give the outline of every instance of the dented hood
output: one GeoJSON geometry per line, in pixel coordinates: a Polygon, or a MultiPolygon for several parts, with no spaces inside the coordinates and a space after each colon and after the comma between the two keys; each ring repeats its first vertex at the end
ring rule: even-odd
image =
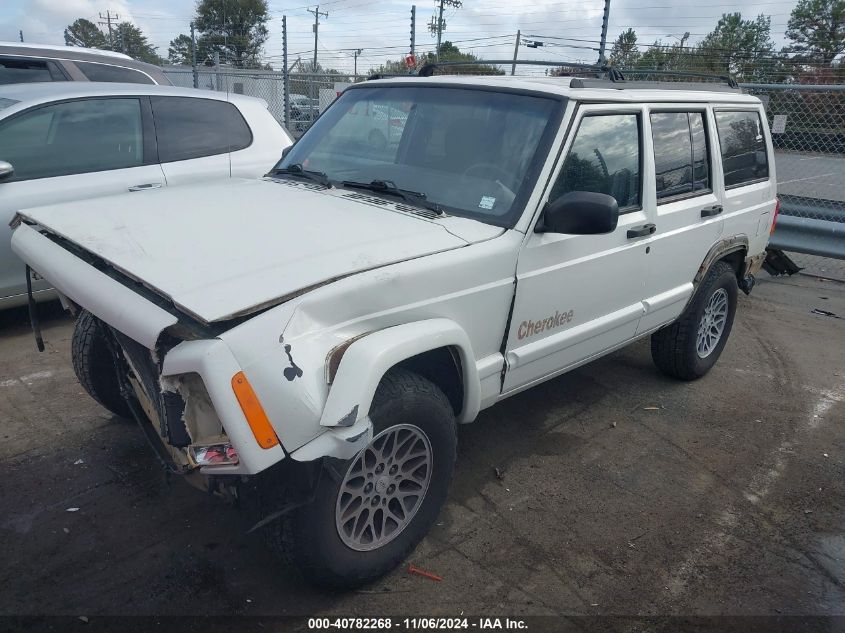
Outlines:
{"type": "MultiPolygon", "coordinates": [[[[447,230],[448,221],[432,220],[395,210],[394,205],[351,198],[347,189],[316,190],[305,182],[262,180],[228,180],[224,183],[196,185],[112,196],[26,210],[20,214],[105,260],[120,271],[173,301],[181,310],[206,323],[223,320],[281,300],[288,295],[358,272],[467,245],[468,241],[447,230]]],[[[490,236],[473,228],[470,241],[490,236]]]]}

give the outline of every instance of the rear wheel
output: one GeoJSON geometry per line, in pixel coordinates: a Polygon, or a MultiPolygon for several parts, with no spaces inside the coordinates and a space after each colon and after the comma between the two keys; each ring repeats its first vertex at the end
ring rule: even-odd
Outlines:
{"type": "Polygon", "coordinates": [[[386,375],[377,390],[370,413],[375,428],[372,442],[351,460],[326,467],[317,486],[313,502],[300,509],[285,522],[283,543],[286,555],[298,565],[309,580],[319,585],[338,588],[356,587],[378,578],[398,565],[428,532],[446,498],[456,456],[455,418],[451,405],[443,392],[427,379],[406,370],[396,369],[386,375]]]}
{"type": "Polygon", "coordinates": [[[737,303],[737,280],[735,270],[725,262],[715,262],[701,282],[692,300],[678,320],[654,333],[651,338],[651,349],[653,361],[663,373],[684,380],[693,380],[705,375],[717,361],[724,348],[731,331],[737,303]]]}
{"type": "Polygon", "coordinates": [[[90,312],[83,310],[77,318],[72,339],[71,351],[73,368],[78,380],[87,393],[100,404],[114,414],[123,418],[132,419],[131,411],[121,394],[117,372],[107,340],[105,326],[90,312]]]}

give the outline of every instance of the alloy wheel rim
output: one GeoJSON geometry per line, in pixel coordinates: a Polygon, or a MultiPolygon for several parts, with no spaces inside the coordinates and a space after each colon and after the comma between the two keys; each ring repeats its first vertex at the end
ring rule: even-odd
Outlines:
{"type": "Polygon", "coordinates": [[[718,288],[711,296],[708,302],[698,328],[696,342],[696,350],[699,358],[707,358],[717,347],[724,331],[727,320],[728,310],[728,292],[723,288],[718,288]]]}
{"type": "Polygon", "coordinates": [[[389,428],[376,435],[370,443],[354,458],[341,484],[337,499],[335,515],[337,531],[343,543],[355,551],[372,551],[385,545],[397,537],[410,523],[422,504],[431,479],[433,462],[431,446],[427,436],[421,429],[413,425],[401,424],[389,428]]]}

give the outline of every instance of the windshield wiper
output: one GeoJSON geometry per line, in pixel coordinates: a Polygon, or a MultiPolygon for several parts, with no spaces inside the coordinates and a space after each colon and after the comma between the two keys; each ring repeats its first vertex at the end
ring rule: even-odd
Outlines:
{"type": "Polygon", "coordinates": [[[444,211],[435,203],[427,200],[426,194],[419,192],[398,188],[393,181],[387,180],[373,180],[369,182],[344,181],[340,184],[345,187],[362,189],[397,197],[410,204],[421,207],[435,212],[440,215],[444,215],[444,211]]]}
{"type": "Polygon", "coordinates": [[[318,183],[332,189],[332,184],[327,175],[323,172],[304,169],[301,163],[295,163],[283,168],[274,168],[268,175],[291,175],[301,177],[318,183]]]}

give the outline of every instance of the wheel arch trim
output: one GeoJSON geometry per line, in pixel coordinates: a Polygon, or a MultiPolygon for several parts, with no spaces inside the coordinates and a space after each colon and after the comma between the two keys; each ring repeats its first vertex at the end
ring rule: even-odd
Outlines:
{"type": "Polygon", "coordinates": [[[480,383],[477,373],[476,361],[468,335],[456,322],[445,318],[435,318],[391,327],[371,333],[353,342],[344,353],[333,381],[319,424],[324,427],[339,427],[350,426],[368,416],[375,392],[384,375],[393,367],[406,360],[422,353],[441,348],[451,348],[457,351],[461,362],[464,396],[462,409],[458,417],[459,422],[470,421],[476,417],[480,408],[480,383]]]}

